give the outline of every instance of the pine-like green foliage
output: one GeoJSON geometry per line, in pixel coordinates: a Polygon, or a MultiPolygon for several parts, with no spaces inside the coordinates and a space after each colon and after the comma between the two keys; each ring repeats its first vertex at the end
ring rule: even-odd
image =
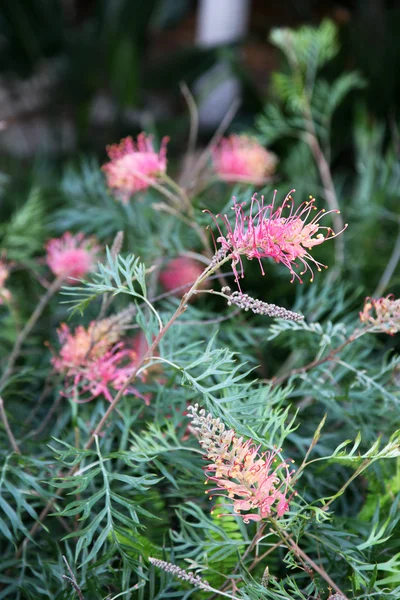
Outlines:
{"type": "MultiPolygon", "coordinates": [[[[283,321],[238,311],[215,293],[179,291],[179,297],[162,291],[158,279],[168,260],[182,253],[208,268],[210,251],[200,233],[208,223],[203,207],[228,214],[230,188],[198,190],[188,208],[184,194],[172,186],[148,190],[124,206],[109,195],[97,161],[83,159],[80,167],[66,165],[61,182],[55,183],[56,204],[48,214],[40,188],[33,188],[25,203],[9,213],[1,228],[1,245],[11,272],[4,284],[12,296],[0,305],[2,366],[6,370],[13,348],[44,290],[50,297],[22,345],[3,386],[1,410],[0,532],[3,556],[0,572],[0,598],[74,598],[79,592],[85,600],[126,598],[144,600],[226,597],[247,600],[326,600],[336,592],[354,600],[382,597],[395,600],[400,596],[400,479],[399,357],[394,336],[366,332],[358,317],[365,297],[398,287],[396,248],[399,165],[383,125],[371,123],[362,105],[357,105],[353,129],[355,159],[348,169],[331,167],[331,157],[340,154],[330,130],[333,113],[350,91],[360,87],[361,77],[351,72],[329,82],[322,77],[324,65],[335,58],[340,46],[334,24],[325,21],[320,27],[273,31],[271,40],[284,53],[288,68],[274,77],[275,102],[257,120],[258,133],[268,144],[277,139],[280,162],[278,193],[297,187],[300,202],[312,192],[328,201],[326,171],[321,172],[321,153],[349,229],[345,233],[345,261],[341,264],[332,243],[314,249],[316,258],[332,266],[333,274],[318,272],[314,283],[289,287],[287,269],[270,261],[263,281],[256,264],[246,261],[242,290],[255,290],[262,300],[283,305],[304,314],[304,321],[283,321]],[[261,453],[275,448],[280,458],[295,461],[288,491],[289,509],[282,517],[247,523],[232,510],[232,498],[209,497],[215,482],[204,483],[207,461],[187,417],[188,407],[197,403],[235,432],[235,441],[252,439],[261,453]],[[56,372],[54,361],[61,344],[55,331],[65,321],[72,332],[95,322],[109,341],[130,350],[131,388],[111,387],[112,405],[102,394],[77,394],[77,381],[65,370],[56,372]],[[47,238],[68,230],[95,234],[104,250],[96,270],[83,280],[52,291],[42,249],[47,238]],[[148,559],[165,560],[173,565],[164,573],[148,559]],[[202,587],[191,584],[197,575],[203,579],[202,587]],[[284,136],[297,138],[286,148],[284,136]]],[[[248,201],[254,190],[249,186],[236,187],[237,202],[248,201]]],[[[213,274],[209,282],[216,293],[227,283],[213,274]]],[[[224,264],[224,278],[233,286],[229,264],[224,264]]],[[[273,190],[268,184],[264,191],[268,199],[273,190]]],[[[3,193],[12,194],[12,180],[3,193]]]]}

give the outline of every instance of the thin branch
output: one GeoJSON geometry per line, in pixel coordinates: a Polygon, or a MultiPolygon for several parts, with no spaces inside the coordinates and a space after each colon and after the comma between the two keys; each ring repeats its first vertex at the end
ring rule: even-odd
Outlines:
{"type": "Polygon", "coordinates": [[[291,538],[283,529],[279,532],[287,544],[295,553],[299,558],[304,560],[307,564],[323,578],[335,591],[343,596],[343,600],[349,600],[342,590],[338,587],[325,570],[311,559],[291,538]]]}
{"type": "Polygon", "coordinates": [[[50,286],[43,296],[23,329],[17,338],[13,349],[11,353],[6,367],[0,380],[0,390],[3,389],[5,383],[13,371],[15,363],[19,355],[23,344],[41,315],[46,305],[59,288],[62,281],[63,281],[63,277],[57,277],[50,286]]]}
{"type": "Polygon", "coordinates": [[[32,435],[35,437],[39,436],[43,431],[49,422],[63,399],[65,399],[60,393],[57,398],[46,415],[46,416],[39,427],[34,431],[33,431],[32,435]]]}
{"type": "Polygon", "coordinates": [[[299,374],[305,373],[314,368],[332,360],[348,345],[356,340],[366,333],[367,333],[367,329],[360,330],[356,329],[344,342],[337,347],[332,350],[325,357],[317,359],[317,358],[302,367],[295,368],[282,375],[278,377],[273,377],[270,381],[273,386],[279,385],[294,375],[299,374]]]}
{"type": "Polygon", "coordinates": [[[381,297],[385,291],[393,275],[400,260],[400,228],[395,243],[392,254],[389,260],[378,284],[373,294],[374,297],[381,297]]]}
{"type": "Polygon", "coordinates": [[[74,574],[72,570],[69,565],[65,556],[62,556],[64,562],[70,574],[70,576],[64,575],[62,575],[63,579],[64,579],[70,583],[73,588],[77,593],[79,598],[79,600],[84,600],[84,597],[80,588],[77,582],[74,574]]]}
{"type": "Polygon", "coordinates": [[[14,452],[20,455],[21,453],[14,436],[10,427],[6,413],[4,407],[4,403],[2,398],[0,396],[0,417],[3,424],[12,448],[14,452]]]}
{"type": "Polygon", "coordinates": [[[192,174],[194,182],[198,174],[203,168],[207,162],[214,146],[218,143],[220,139],[224,134],[226,130],[229,126],[235,116],[241,102],[237,99],[231,104],[225,116],[221,122],[207,146],[200,156],[194,168],[192,174]]]}
{"type": "Polygon", "coordinates": [[[34,418],[40,409],[44,401],[53,387],[54,383],[53,381],[54,377],[52,371],[47,377],[45,383],[44,388],[39,398],[35,403],[35,405],[23,423],[24,427],[31,423],[34,418]]]}
{"type": "Polygon", "coordinates": [[[180,83],[180,89],[188,107],[190,118],[190,124],[186,155],[187,162],[186,160],[181,177],[182,186],[183,184],[184,186],[188,178],[192,176],[191,162],[194,154],[197,141],[199,125],[199,116],[197,106],[194,98],[189,88],[185,82],[180,83]]]}

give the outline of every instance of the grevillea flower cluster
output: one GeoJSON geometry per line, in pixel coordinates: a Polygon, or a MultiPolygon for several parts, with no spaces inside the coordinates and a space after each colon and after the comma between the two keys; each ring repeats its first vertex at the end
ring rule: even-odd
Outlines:
{"type": "Polygon", "coordinates": [[[251,311],[256,314],[270,316],[270,317],[279,318],[286,320],[297,321],[303,320],[304,316],[300,314],[278,306],[277,305],[264,302],[258,299],[253,298],[247,294],[236,291],[232,293],[229,287],[225,286],[221,291],[228,295],[228,304],[229,306],[233,304],[246,311],[251,311]]]}
{"type": "Polygon", "coordinates": [[[147,188],[156,181],[156,178],[166,172],[167,163],[166,154],[166,146],[169,138],[163,138],[159,152],[155,151],[153,146],[152,137],[142,133],[138,135],[136,143],[129,137],[122,139],[119,144],[115,144],[107,146],[107,152],[110,159],[109,163],[105,164],[102,168],[106,176],[108,185],[111,190],[115,192],[117,198],[126,204],[132,195],[147,188]]]}
{"type": "Polygon", "coordinates": [[[11,300],[11,295],[10,291],[6,288],[5,283],[9,275],[9,270],[6,264],[3,260],[0,260],[0,305],[11,300]]]}
{"type": "MultiPolygon", "coordinates": [[[[127,315],[120,319],[116,318],[105,319],[98,322],[92,322],[87,329],[80,325],[72,333],[66,324],[62,324],[58,332],[61,347],[58,355],[53,357],[52,363],[56,371],[66,376],[67,380],[72,386],[74,397],[77,401],[89,401],[99,396],[103,396],[111,402],[113,397],[111,392],[120,390],[127,382],[140,357],[132,344],[131,348],[120,340],[127,315]]],[[[139,396],[147,402],[147,398],[140,394],[136,388],[129,386],[124,393],[139,396]]]]}
{"type": "Polygon", "coordinates": [[[366,298],[365,304],[362,312],[360,312],[360,319],[362,323],[372,325],[375,331],[386,333],[393,335],[400,331],[400,299],[396,299],[391,293],[390,295],[376,299],[370,298],[366,298]]]}
{"type": "Polygon", "coordinates": [[[244,181],[249,183],[258,184],[262,184],[266,178],[272,175],[275,171],[277,163],[277,159],[276,155],[268,151],[253,138],[246,136],[231,135],[230,137],[222,139],[220,143],[215,149],[212,156],[214,168],[218,176],[225,181],[232,182],[244,181]]]}
{"type": "Polygon", "coordinates": [[[232,500],[234,513],[242,517],[244,522],[255,521],[260,521],[273,515],[281,517],[288,511],[290,498],[287,497],[293,473],[286,462],[279,460],[280,449],[275,448],[271,451],[260,453],[259,446],[255,445],[251,439],[246,441],[241,437],[237,437],[234,430],[227,430],[221,420],[207,413],[197,405],[188,407],[188,417],[192,420],[191,429],[198,438],[200,445],[204,449],[206,458],[210,463],[205,469],[206,476],[209,482],[213,482],[217,486],[205,492],[211,496],[221,495],[232,500]]]}
{"type": "Polygon", "coordinates": [[[319,222],[322,217],[334,211],[318,210],[314,205],[315,199],[311,197],[309,201],[304,202],[295,210],[291,192],[286,197],[281,206],[275,209],[276,191],[271,205],[265,205],[263,195],[260,202],[255,194],[252,198],[249,212],[247,216],[244,209],[246,203],[235,203],[233,208],[236,218],[233,229],[227,215],[219,215],[226,227],[225,236],[214,217],[220,235],[216,241],[222,246],[216,251],[219,257],[229,254],[232,258],[232,266],[237,283],[239,283],[238,263],[243,276],[243,269],[242,256],[250,260],[256,258],[259,262],[263,276],[264,270],[261,262],[261,258],[272,258],[275,262],[284,264],[292,274],[292,283],[296,277],[302,284],[301,276],[309,270],[311,282],[315,278],[310,262],[314,264],[318,271],[327,267],[315,260],[309,252],[313,247],[335,237],[342,232],[334,233],[330,227],[321,226],[319,222]],[[294,269],[299,267],[299,262],[304,269],[298,274],[294,269]],[[318,211],[311,220],[306,222],[313,211],[318,211]]]}
{"type": "Polygon", "coordinates": [[[55,238],[48,241],[46,245],[47,256],[46,260],[49,267],[55,276],[65,278],[65,283],[74,284],[73,279],[78,279],[83,277],[94,268],[96,259],[100,249],[93,237],[87,238],[82,232],[75,235],[69,232],[65,232],[60,238],[55,238]]]}

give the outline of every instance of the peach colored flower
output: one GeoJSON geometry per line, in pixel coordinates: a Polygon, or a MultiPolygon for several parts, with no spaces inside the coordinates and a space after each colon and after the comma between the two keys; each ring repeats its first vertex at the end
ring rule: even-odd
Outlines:
{"type": "MultiPolygon", "coordinates": [[[[110,403],[114,399],[110,390],[119,391],[126,385],[136,366],[137,357],[135,352],[125,348],[123,342],[115,345],[103,355],[87,362],[87,364],[77,371],[74,378],[74,386],[75,392],[78,398],[84,396],[83,402],[88,402],[100,396],[104,396],[110,403]]],[[[149,405],[149,397],[140,393],[134,386],[129,385],[124,391],[124,395],[132,394],[141,398],[149,405]]]]}
{"type": "Polygon", "coordinates": [[[72,334],[67,324],[63,323],[57,331],[61,347],[58,356],[52,358],[52,363],[57,371],[67,373],[73,373],[75,369],[80,367],[95,358],[103,355],[111,345],[110,341],[106,338],[96,336],[94,329],[95,325],[93,321],[87,329],[80,325],[76,327],[72,334]]]}
{"type": "Polygon", "coordinates": [[[255,184],[262,184],[266,177],[271,176],[275,172],[277,161],[276,155],[268,151],[254,139],[247,136],[230,135],[232,136],[222,139],[220,143],[213,152],[213,162],[216,173],[222,179],[229,182],[244,181],[255,184]]]}
{"type": "Polygon", "coordinates": [[[179,289],[173,295],[180,297],[189,290],[192,285],[204,270],[204,269],[200,263],[188,257],[179,257],[170,261],[162,271],[160,274],[159,278],[162,285],[166,291],[171,291],[177,288],[179,289]]]}
{"type": "Polygon", "coordinates": [[[309,262],[314,264],[318,271],[327,267],[315,260],[308,250],[338,235],[343,232],[334,233],[330,227],[324,227],[319,224],[320,219],[333,211],[321,210],[307,223],[310,213],[318,209],[314,206],[315,199],[310,197],[309,201],[303,203],[295,210],[291,192],[286,197],[281,206],[275,209],[276,191],[271,205],[264,205],[264,196],[259,203],[256,194],[252,197],[249,217],[245,214],[244,209],[245,203],[239,204],[235,202],[233,208],[236,218],[233,229],[227,215],[217,215],[224,222],[227,232],[223,234],[215,218],[214,219],[220,235],[216,240],[221,246],[217,253],[219,259],[224,255],[230,255],[232,259],[232,267],[238,284],[239,274],[235,265],[239,264],[243,275],[242,255],[251,260],[258,259],[263,276],[264,274],[261,258],[272,258],[275,262],[284,264],[292,274],[292,281],[296,278],[302,283],[301,276],[309,269],[312,282],[315,276],[309,262]],[[300,262],[304,268],[299,274],[293,269],[298,267],[300,262]]]}
{"type": "Polygon", "coordinates": [[[78,279],[83,277],[89,273],[94,267],[99,248],[96,244],[93,237],[87,238],[82,232],[75,235],[69,232],[65,232],[60,238],[55,238],[48,241],[46,245],[47,255],[46,259],[49,267],[55,276],[65,278],[67,284],[74,284],[73,279],[78,279]]]}
{"type": "Polygon", "coordinates": [[[166,172],[167,163],[166,156],[166,146],[168,141],[167,137],[163,138],[158,154],[154,149],[151,136],[142,133],[138,135],[136,145],[131,136],[123,139],[117,144],[107,146],[107,152],[110,159],[109,163],[105,164],[102,168],[106,175],[108,186],[122,202],[127,203],[132,195],[139,191],[147,189],[158,176],[166,172]]]}
{"type": "Polygon", "coordinates": [[[392,293],[387,296],[376,299],[370,298],[366,298],[365,304],[362,312],[360,312],[360,321],[372,325],[372,331],[387,333],[393,335],[400,331],[400,299],[396,299],[392,293]]]}
{"type": "Polygon", "coordinates": [[[205,451],[207,460],[212,461],[205,469],[207,479],[215,483],[217,487],[205,492],[212,496],[221,495],[233,501],[233,507],[234,513],[242,517],[245,523],[252,521],[259,521],[274,514],[279,518],[283,516],[288,510],[290,500],[287,496],[293,473],[289,471],[289,465],[279,459],[278,454],[282,450],[275,448],[271,451],[260,453],[258,448],[251,439],[246,441],[237,437],[234,430],[227,430],[220,419],[213,418],[211,414],[206,415],[205,410],[199,410],[198,404],[188,407],[188,417],[192,420],[191,429],[198,438],[200,444],[205,451]]]}
{"type": "MultiPolygon", "coordinates": [[[[122,334],[123,316],[119,321],[114,318],[105,319],[96,323],[92,322],[86,330],[83,326],[78,326],[73,333],[66,324],[62,324],[58,332],[61,348],[58,355],[52,358],[52,363],[57,372],[66,375],[67,383],[72,384],[74,400],[86,402],[103,395],[107,400],[112,401],[111,390],[118,391],[126,384],[136,365],[139,357],[135,349],[126,347],[124,342],[118,341],[122,334]]],[[[134,386],[129,386],[123,394],[132,394],[142,398],[148,404],[148,396],[141,394],[134,386]]]]}

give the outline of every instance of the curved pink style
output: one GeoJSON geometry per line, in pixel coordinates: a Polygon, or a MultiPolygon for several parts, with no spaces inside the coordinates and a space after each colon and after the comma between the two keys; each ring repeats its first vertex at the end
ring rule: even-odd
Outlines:
{"type": "Polygon", "coordinates": [[[276,190],[271,204],[264,206],[264,195],[259,202],[256,193],[252,198],[248,215],[244,212],[245,203],[239,204],[235,202],[233,209],[235,213],[235,224],[233,229],[227,215],[216,215],[223,221],[227,232],[223,234],[217,220],[213,217],[220,234],[216,241],[220,246],[219,251],[224,251],[232,257],[232,267],[235,274],[236,282],[239,283],[239,274],[236,267],[239,263],[242,278],[243,274],[242,255],[250,260],[256,258],[259,262],[263,276],[264,270],[261,262],[261,258],[272,258],[275,262],[284,264],[292,274],[292,283],[296,277],[302,284],[301,276],[309,270],[312,282],[315,276],[309,262],[314,264],[318,271],[327,266],[315,260],[309,252],[311,248],[337,236],[342,232],[334,233],[330,227],[324,227],[319,224],[320,219],[333,211],[318,210],[314,205],[315,199],[311,197],[309,201],[303,203],[295,210],[291,191],[285,198],[281,206],[275,209],[276,190]],[[299,267],[299,263],[303,266],[303,270],[298,274],[294,269],[299,267]],[[313,218],[307,223],[309,217],[312,211],[317,211],[313,218]]]}
{"type": "Polygon", "coordinates": [[[96,259],[99,249],[93,238],[86,238],[83,233],[73,234],[66,232],[59,238],[55,238],[48,241],[46,245],[47,255],[46,259],[49,267],[55,276],[65,278],[69,284],[75,283],[69,278],[78,279],[83,277],[94,268],[96,259]]]}
{"type": "Polygon", "coordinates": [[[106,175],[108,186],[122,202],[127,203],[132,195],[139,191],[147,189],[156,179],[160,175],[166,172],[167,163],[166,154],[167,137],[163,138],[159,152],[155,151],[153,146],[152,137],[142,133],[138,135],[136,144],[130,136],[121,140],[119,144],[110,145],[106,148],[110,161],[101,168],[106,175]]]}
{"type": "Polygon", "coordinates": [[[218,176],[222,179],[229,182],[244,181],[255,184],[262,184],[266,178],[272,175],[275,171],[277,163],[277,159],[276,155],[268,151],[253,138],[246,136],[231,135],[230,137],[222,139],[218,146],[214,150],[212,156],[215,170],[218,176]]]}

